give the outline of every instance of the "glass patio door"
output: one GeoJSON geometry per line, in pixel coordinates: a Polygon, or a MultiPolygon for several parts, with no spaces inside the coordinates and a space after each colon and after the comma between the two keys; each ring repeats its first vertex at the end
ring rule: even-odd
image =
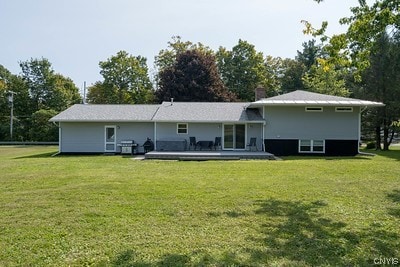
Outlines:
{"type": "Polygon", "coordinates": [[[225,124],[223,128],[224,132],[224,136],[223,149],[227,150],[244,149],[246,148],[245,139],[246,141],[245,125],[243,124],[225,124]]]}
{"type": "Polygon", "coordinates": [[[116,152],[116,126],[105,126],[105,152],[116,152]]]}

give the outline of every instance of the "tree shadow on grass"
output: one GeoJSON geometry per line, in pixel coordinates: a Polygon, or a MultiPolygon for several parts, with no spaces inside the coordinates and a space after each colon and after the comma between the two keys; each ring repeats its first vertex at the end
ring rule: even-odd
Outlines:
{"type": "Polygon", "coordinates": [[[395,189],[394,191],[393,189],[393,192],[388,194],[387,197],[391,200],[396,203],[399,203],[400,205],[400,191],[399,189],[395,189]]]}
{"type": "Polygon", "coordinates": [[[362,265],[369,265],[373,263],[373,258],[382,256],[395,257],[399,245],[398,234],[385,230],[379,225],[374,225],[358,231],[352,231],[348,230],[345,223],[341,222],[336,222],[320,215],[319,210],[328,204],[321,201],[309,203],[276,200],[270,199],[256,202],[260,207],[255,213],[265,217],[265,223],[261,226],[261,231],[264,237],[253,240],[262,244],[264,249],[252,251],[252,262],[267,262],[272,259],[276,259],[290,262],[297,265],[318,266],[324,265],[335,266],[362,265]],[[358,251],[361,247],[365,249],[362,253],[358,251]]]}
{"type": "Polygon", "coordinates": [[[271,199],[257,202],[261,206],[256,212],[256,214],[265,215],[267,219],[261,230],[265,238],[256,241],[263,243],[266,251],[254,251],[252,256],[256,259],[262,257],[266,259],[271,258],[288,260],[292,262],[303,263],[307,265],[317,266],[326,264],[339,266],[348,264],[348,262],[343,260],[343,256],[359,243],[359,235],[344,231],[346,224],[339,222],[335,222],[319,215],[318,209],[328,204],[321,201],[310,203],[283,201],[271,199]]]}
{"type": "Polygon", "coordinates": [[[373,150],[363,150],[364,152],[371,153],[385,157],[390,159],[394,159],[398,161],[400,161],[400,150],[398,149],[394,149],[390,148],[392,149],[387,151],[373,150]]]}
{"type": "Polygon", "coordinates": [[[120,267],[140,267],[161,266],[170,267],[188,266],[189,260],[190,262],[190,257],[185,255],[175,254],[169,254],[164,256],[161,260],[156,263],[148,263],[138,260],[136,254],[133,250],[126,250],[120,254],[111,262],[111,266],[120,267]]]}
{"type": "Polygon", "coordinates": [[[118,255],[108,264],[100,264],[96,267],[106,266],[121,267],[178,267],[201,266],[249,266],[237,259],[236,254],[232,253],[225,253],[222,258],[218,259],[213,257],[207,253],[203,253],[198,251],[194,251],[188,255],[180,254],[165,254],[162,258],[155,262],[147,262],[140,260],[135,251],[131,250],[126,250],[118,255]]]}
{"type": "Polygon", "coordinates": [[[24,156],[16,157],[13,159],[22,159],[39,158],[50,158],[58,152],[54,151],[51,151],[53,152],[48,152],[36,154],[24,156]]]}
{"type": "MultiPolygon", "coordinates": [[[[256,216],[253,224],[260,234],[249,236],[242,248],[232,251],[221,251],[217,253],[224,256],[216,258],[203,251],[195,251],[185,254],[167,254],[155,261],[147,262],[140,259],[133,250],[126,250],[117,255],[111,262],[111,266],[129,266],[133,267],[188,266],[268,266],[272,265],[281,266],[368,266],[373,265],[375,259],[381,257],[395,257],[399,255],[400,239],[396,232],[388,231],[384,224],[378,222],[357,230],[349,230],[350,226],[343,222],[332,220],[321,215],[320,210],[329,205],[323,201],[308,202],[290,201],[285,201],[273,199],[255,201],[257,206],[253,213],[244,213],[230,210],[226,212],[210,213],[212,217],[226,216],[234,219],[249,215],[256,216]]],[[[395,191],[393,198],[399,202],[399,192],[395,191]]]]}
{"type": "MultiPolygon", "coordinates": [[[[391,192],[392,193],[387,194],[387,198],[396,204],[400,205],[400,190],[396,189],[391,192]]],[[[397,208],[389,208],[389,214],[395,217],[400,218],[400,207],[395,207],[397,208]]]]}

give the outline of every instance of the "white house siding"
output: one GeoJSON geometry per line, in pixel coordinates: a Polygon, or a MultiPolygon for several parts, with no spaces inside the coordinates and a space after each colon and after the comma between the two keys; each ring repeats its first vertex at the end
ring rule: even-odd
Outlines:
{"type": "Polygon", "coordinates": [[[266,120],[265,131],[265,139],[314,139],[347,140],[358,140],[359,136],[359,107],[354,107],[352,112],[335,112],[335,107],[333,106],[323,107],[323,112],[306,112],[304,106],[294,107],[288,106],[290,107],[265,107],[265,113],[264,115],[266,120]]]}
{"type": "MultiPolygon", "coordinates": [[[[151,139],[154,135],[154,123],[150,122],[126,122],[122,123],[114,122],[62,122],[60,125],[61,136],[60,145],[60,153],[100,153],[104,152],[105,134],[105,125],[111,126],[113,125],[117,126],[116,130],[117,144],[122,140],[133,140],[141,146],[149,136],[151,139]]],[[[120,152],[120,148],[117,147],[117,152],[120,152]]]]}
{"type": "Polygon", "coordinates": [[[104,152],[104,124],[100,123],[79,123],[62,122],[60,125],[61,136],[60,143],[60,152],[65,153],[99,153],[104,152]]]}
{"type": "MultiPolygon", "coordinates": [[[[142,145],[143,145],[147,138],[154,139],[154,122],[131,122],[129,123],[116,123],[117,127],[117,143],[119,143],[123,140],[132,140],[139,145],[138,152],[144,152],[142,145]]],[[[120,152],[120,148],[118,148],[116,152],[120,152]]]]}
{"type": "Polygon", "coordinates": [[[222,137],[222,123],[188,123],[188,134],[177,134],[177,123],[165,122],[157,122],[157,140],[181,140],[185,139],[189,144],[189,137],[196,137],[196,140],[201,140],[214,141],[216,137],[222,137]]]}
{"type": "Polygon", "coordinates": [[[262,130],[263,124],[261,123],[250,123],[248,124],[247,125],[247,144],[249,144],[250,140],[250,138],[256,138],[256,140],[257,150],[261,151],[263,150],[262,146],[263,142],[262,137],[262,130]]]}
{"type": "MultiPolygon", "coordinates": [[[[223,123],[188,123],[188,134],[177,134],[177,123],[163,122],[157,122],[157,140],[186,140],[187,144],[189,144],[189,137],[196,137],[196,141],[214,141],[216,137],[221,137],[223,142],[223,123]]],[[[262,149],[262,123],[248,123],[246,129],[246,142],[249,143],[251,137],[255,137],[257,140],[257,149],[261,151],[262,149]]],[[[235,123],[238,124],[246,124],[244,123],[235,123]]],[[[234,123],[226,123],[229,124],[236,124],[234,123]]]]}
{"type": "Polygon", "coordinates": [[[298,106],[274,107],[266,106],[265,113],[266,124],[264,129],[265,135],[264,143],[266,151],[280,156],[301,154],[305,153],[299,151],[299,140],[324,140],[324,148],[322,152],[316,152],[333,156],[340,155],[354,155],[358,153],[359,137],[359,127],[360,123],[359,119],[360,107],[353,107],[353,112],[335,112],[335,106],[323,106],[323,112],[309,112],[305,111],[305,106],[298,106]]]}

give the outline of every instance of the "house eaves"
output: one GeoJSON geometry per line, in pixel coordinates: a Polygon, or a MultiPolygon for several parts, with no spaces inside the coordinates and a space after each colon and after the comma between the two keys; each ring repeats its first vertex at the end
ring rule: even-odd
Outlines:
{"type": "Polygon", "coordinates": [[[74,105],[50,119],[51,122],[151,122],[153,117],[159,106],[160,105],[95,105],[89,104],[87,105],[81,104],[74,105]]]}
{"type": "Polygon", "coordinates": [[[165,102],[160,105],[98,105],[90,104],[86,105],[80,104],[74,105],[50,119],[51,122],[182,122],[205,123],[263,123],[264,120],[257,109],[248,108],[249,103],[208,102],[175,102],[172,104],[169,102],[165,102]]]}
{"type": "Polygon", "coordinates": [[[153,120],[157,122],[186,122],[209,123],[227,123],[244,122],[242,123],[251,122],[265,122],[257,110],[247,109],[249,103],[227,102],[163,102],[154,117],[153,120]]]}
{"type": "Polygon", "coordinates": [[[380,102],[369,101],[365,100],[341,97],[310,92],[299,90],[293,92],[281,95],[263,99],[252,103],[248,106],[251,108],[256,108],[264,106],[344,106],[377,107],[384,106],[384,104],[380,102]]]}

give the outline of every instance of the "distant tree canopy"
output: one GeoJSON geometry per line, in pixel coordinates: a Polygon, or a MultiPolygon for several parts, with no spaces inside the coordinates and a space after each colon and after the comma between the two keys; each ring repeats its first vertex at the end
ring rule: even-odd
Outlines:
{"type": "Polygon", "coordinates": [[[254,91],[257,86],[261,86],[265,88],[273,87],[268,82],[268,72],[265,63],[263,54],[256,51],[254,45],[242,40],[239,40],[238,44],[233,47],[231,51],[221,47],[216,54],[218,67],[224,82],[228,89],[236,95],[241,101],[254,101],[254,91]]]}
{"type": "Polygon", "coordinates": [[[71,79],[67,78],[60,74],[55,73],[50,62],[44,58],[40,59],[31,59],[26,61],[20,62],[21,71],[21,75],[14,75],[2,66],[0,66],[0,97],[0,117],[0,140],[10,140],[10,104],[7,97],[10,91],[15,92],[13,99],[14,105],[13,136],[13,140],[44,141],[58,141],[58,127],[48,121],[52,116],[74,104],[81,102],[81,97],[79,93],[79,89],[75,86],[71,79]]]}
{"type": "MultiPolygon", "coordinates": [[[[369,125],[375,128],[376,149],[381,149],[381,141],[383,141],[383,149],[388,151],[390,142],[389,129],[394,133],[394,122],[399,120],[400,114],[398,98],[400,100],[399,89],[399,59],[400,48],[399,44],[400,26],[399,0],[378,0],[369,6],[366,0],[359,0],[359,5],[351,8],[352,16],[340,19],[340,23],[349,25],[346,33],[328,36],[325,33],[329,23],[324,22],[320,29],[315,29],[310,23],[305,22],[306,28],[304,32],[320,38],[324,44],[324,49],[328,55],[325,59],[320,61],[323,69],[328,70],[336,70],[340,67],[353,74],[357,82],[353,88],[353,94],[358,97],[376,101],[381,101],[387,105],[383,108],[367,111],[364,117],[364,125],[369,125]],[[383,140],[381,140],[381,132],[383,128],[383,140]]],[[[319,3],[324,1],[320,0],[313,0],[319,3]]]]}
{"type": "Polygon", "coordinates": [[[375,132],[375,138],[377,149],[381,149],[381,141],[383,144],[383,149],[388,150],[389,146],[393,139],[394,132],[399,129],[396,125],[396,121],[400,120],[400,36],[390,36],[386,33],[382,33],[382,35],[371,51],[370,58],[370,65],[362,74],[362,81],[361,86],[357,88],[356,94],[365,99],[369,99],[385,103],[385,107],[381,108],[368,110],[363,114],[366,122],[364,128],[375,132]],[[381,140],[381,131],[383,131],[383,137],[381,140]]]}
{"type": "Polygon", "coordinates": [[[184,42],[180,36],[172,36],[172,41],[168,42],[168,49],[162,49],[155,58],[155,62],[154,63],[156,67],[158,72],[160,72],[168,67],[172,67],[175,64],[177,56],[189,50],[197,50],[202,51],[206,53],[213,53],[211,49],[201,43],[195,44],[189,41],[184,42]]]}
{"type": "Polygon", "coordinates": [[[229,93],[220,77],[215,61],[215,57],[210,53],[197,49],[192,49],[178,54],[175,63],[171,66],[164,68],[159,74],[159,87],[156,92],[156,96],[159,102],[164,101],[168,101],[172,98],[178,101],[195,101],[206,102],[227,101],[231,101],[235,100],[234,94],[229,93]]]}
{"type": "MultiPolygon", "coordinates": [[[[389,32],[394,33],[400,31],[400,16],[398,0],[376,0],[373,4],[369,5],[366,0],[359,0],[359,5],[351,8],[352,16],[340,19],[340,23],[349,26],[346,33],[338,34],[329,37],[325,33],[328,26],[328,22],[323,22],[320,29],[315,29],[311,23],[303,21],[306,27],[304,33],[320,37],[322,42],[325,43],[325,49],[331,58],[325,64],[349,66],[356,68],[355,77],[361,79],[361,72],[369,66],[371,49],[373,49],[375,43],[380,37],[383,32],[389,32]]],[[[313,0],[319,3],[324,2],[324,0],[313,0]]]]}
{"type": "MultiPolygon", "coordinates": [[[[294,59],[268,56],[256,50],[255,46],[241,39],[231,50],[221,47],[216,52],[202,44],[183,40],[178,36],[173,36],[166,49],[162,49],[155,58],[154,85],[150,80],[145,57],[129,55],[126,51],[121,51],[98,64],[104,80],[95,82],[88,90],[88,103],[123,104],[134,104],[167,101],[173,98],[177,101],[254,101],[254,89],[260,86],[265,87],[267,97],[302,89],[332,95],[347,96],[385,102],[386,108],[364,111],[364,123],[370,131],[375,131],[378,149],[380,145],[380,131],[384,132],[384,149],[388,149],[388,139],[400,120],[399,99],[400,48],[399,41],[400,18],[397,0],[380,0],[369,6],[364,0],[359,0],[359,6],[352,8],[352,16],[341,19],[341,23],[349,25],[348,32],[328,37],[324,34],[328,24],[324,22],[320,29],[315,29],[309,22],[304,22],[306,26],[304,32],[320,38],[318,43],[314,39],[302,44],[302,48],[294,59]]],[[[14,98],[16,135],[18,139],[31,140],[43,140],[55,135],[52,128],[47,130],[43,123],[56,112],[60,111],[81,100],[78,90],[70,79],[54,72],[49,61],[43,58],[30,60],[20,63],[21,75],[13,75],[0,64],[0,141],[8,138],[9,113],[8,92],[12,91],[17,93],[14,98]],[[34,127],[40,127],[46,131],[38,135],[34,127]]]]}
{"type": "Polygon", "coordinates": [[[146,62],[146,58],[139,56],[136,57],[128,54],[126,51],[119,51],[116,55],[111,57],[107,60],[99,63],[100,69],[100,73],[105,80],[101,82],[96,82],[93,86],[89,88],[88,95],[88,103],[105,104],[135,104],[152,103],[154,100],[153,88],[149,78],[148,69],[146,62]]]}

